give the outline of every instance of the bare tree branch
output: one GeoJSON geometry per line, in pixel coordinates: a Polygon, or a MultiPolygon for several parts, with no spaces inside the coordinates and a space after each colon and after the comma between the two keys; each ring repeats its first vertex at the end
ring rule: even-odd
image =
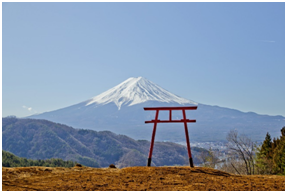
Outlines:
{"type": "MultiPolygon", "coordinates": [[[[227,138],[227,139],[231,144],[229,148],[229,149],[233,151],[236,156],[238,156],[238,159],[242,160],[244,162],[245,166],[246,174],[249,175],[254,174],[254,157],[253,159],[254,153],[254,143],[251,139],[244,135],[241,135],[239,136],[237,131],[236,130],[232,130],[228,133],[227,138]]],[[[232,167],[236,168],[232,163],[232,167]]]]}
{"type": "Polygon", "coordinates": [[[241,175],[234,165],[233,164],[231,161],[231,166],[235,169],[238,174],[241,175]]]}

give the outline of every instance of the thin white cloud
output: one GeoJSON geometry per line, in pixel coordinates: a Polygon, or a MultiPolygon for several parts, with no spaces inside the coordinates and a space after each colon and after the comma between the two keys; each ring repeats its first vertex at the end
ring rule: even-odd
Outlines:
{"type": "Polygon", "coordinates": [[[32,111],[32,107],[28,107],[24,105],[21,107],[28,110],[28,111],[32,111]]]}
{"type": "Polygon", "coordinates": [[[275,43],[275,41],[271,40],[260,40],[258,41],[269,43],[275,43]]]}

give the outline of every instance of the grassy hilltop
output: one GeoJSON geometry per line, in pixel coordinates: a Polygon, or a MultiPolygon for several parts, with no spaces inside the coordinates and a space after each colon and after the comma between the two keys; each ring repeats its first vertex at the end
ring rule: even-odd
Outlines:
{"type": "Polygon", "coordinates": [[[187,167],[129,167],[121,169],[107,168],[94,168],[84,167],[62,168],[32,167],[26,167],[24,168],[2,168],[2,190],[19,191],[27,190],[54,191],[70,191],[74,190],[81,191],[92,191],[96,190],[101,191],[121,191],[125,190],[140,191],[148,190],[155,191],[177,191],[175,190],[186,191],[199,190],[206,191],[210,190],[221,191],[237,191],[241,190],[246,191],[285,191],[285,176],[279,176],[265,175],[257,176],[235,175],[220,171],[208,168],[197,167],[193,168],[187,167]]]}

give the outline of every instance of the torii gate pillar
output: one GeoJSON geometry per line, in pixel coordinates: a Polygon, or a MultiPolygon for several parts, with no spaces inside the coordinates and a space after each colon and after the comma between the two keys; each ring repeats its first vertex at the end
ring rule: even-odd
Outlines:
{"type": "Polygon", "coordinates": [[[192,106],[188,107],[147,107],[143,109],[146,110],[156,110],[155,119],[150,121],[145,121],[145,123],[154,123],[150,147],[147,166],[149,167],[151,166],[151,162],[153,149],[155,136],[157,123],[167,123],[182,122],[184,123],[186,139],[188,155],[189,159],[190,167],[194,167],[193,163],[192,156],[190,148],[189,136],[188,131],[187,122],[196,122],[196,120],[192,120],[186,119],[186,115],[185,110],[196,110],[197,108],[197,106],[192,106]],[[183,119],[179,120],[172,120],[172,110],[181,110],[183,114],[183,119]],[[169,120],[160,120],[158,119],[159,111],[162,110],[168,110],[169,112],[169,120]]]}

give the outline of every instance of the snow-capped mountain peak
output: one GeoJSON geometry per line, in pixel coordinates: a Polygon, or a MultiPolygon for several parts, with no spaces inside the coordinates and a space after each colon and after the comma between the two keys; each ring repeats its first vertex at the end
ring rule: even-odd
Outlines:
{"type": "Polygon", "coordinates": [[[154,83],[142,77],[136,77],[138,78],[131,77],[114,87],[98,95],[87,101],[86,106],[93,104],[107,104],[112,102],[116,104],[120,111],[121,105],[126,105],[130,106],[148,101],[156,101],[169,103],[173,102],[178,103],[182,105],[186,104],[193,105],[198,105],[193,101],[182,98],[160,87],[154,83]]]}

